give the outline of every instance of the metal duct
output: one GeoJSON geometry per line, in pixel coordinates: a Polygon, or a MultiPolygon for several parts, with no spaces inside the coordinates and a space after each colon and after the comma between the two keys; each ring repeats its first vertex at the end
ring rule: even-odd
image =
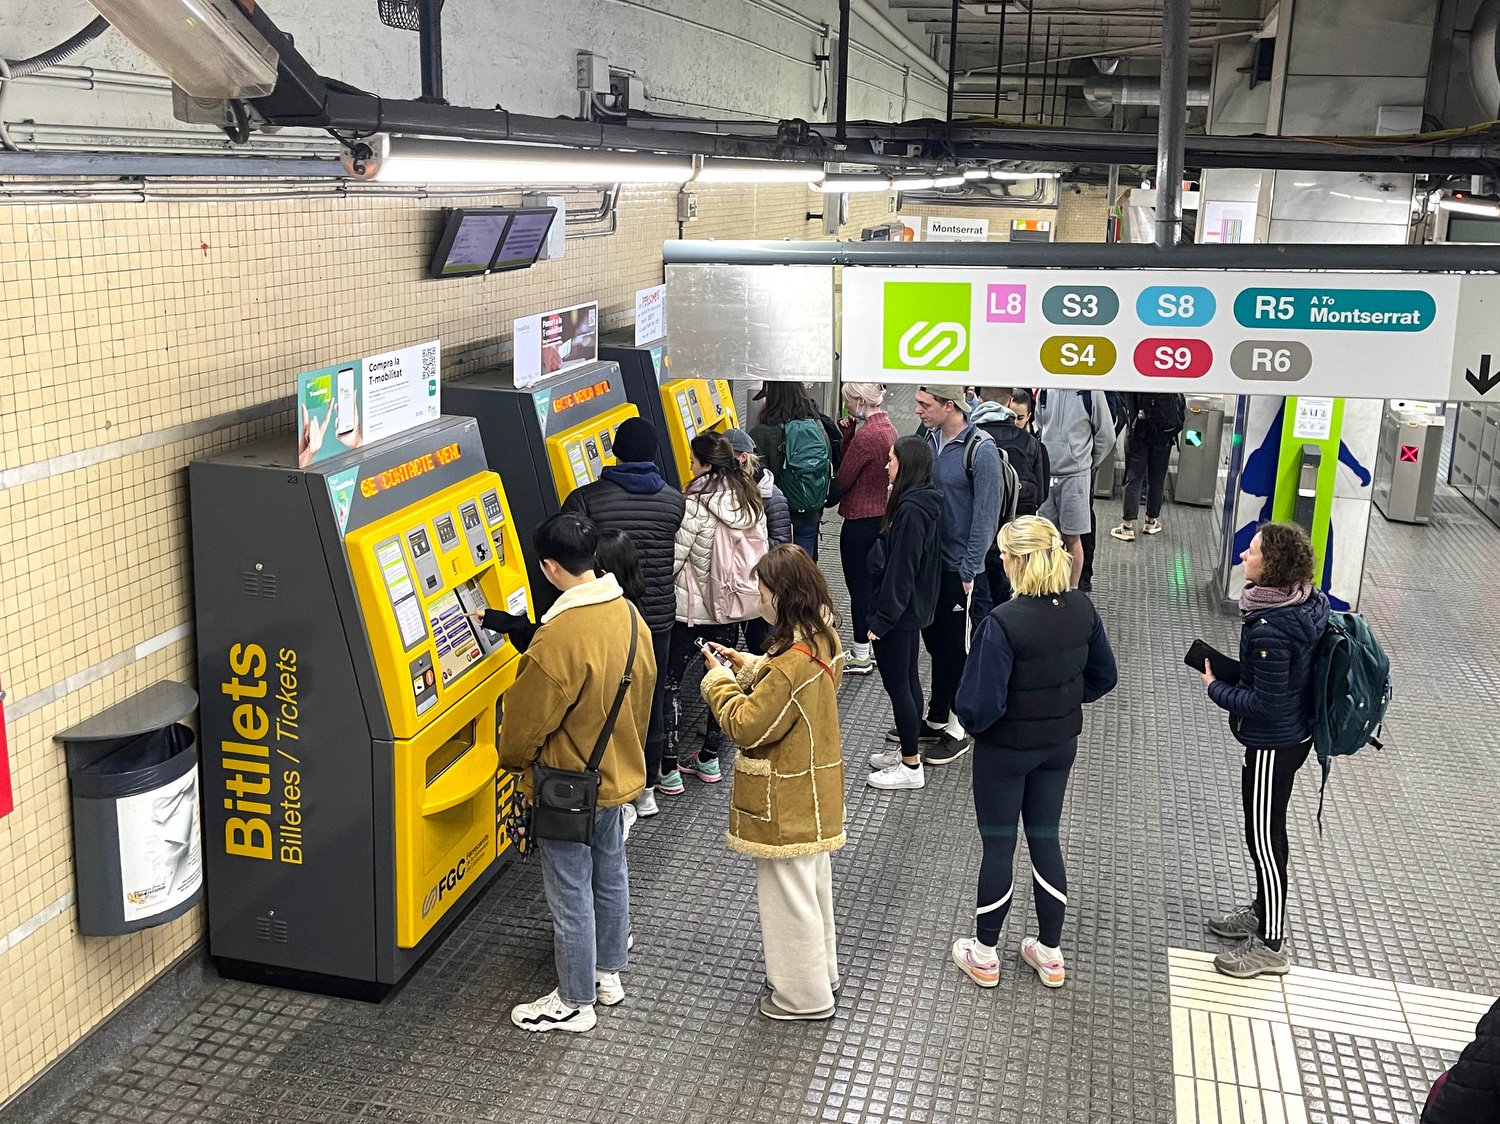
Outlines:
{"type": "MultiPolygon", "coordinates": [[[[1161,100],[1161,84],[1157,77],[1116,76],[1107,77],[1091,77],[1083,83],[1083,97],[1097,116],[1109,116],[1117,106],[1157,106],[1161,100]]],[[[1203,107],[1210,105],[1210,86],[1207,79],[1188,82],[1187,103],[1188,107],[1203,107]]]]}
{"type": "Polygon", "coordinates": [[[1500,0],[1485,0],[1476,15],[1470,38],[1470,59],[1471,79],[1475,96],[1484,112],[1492,117],[1500,117],[1500,0]]]}

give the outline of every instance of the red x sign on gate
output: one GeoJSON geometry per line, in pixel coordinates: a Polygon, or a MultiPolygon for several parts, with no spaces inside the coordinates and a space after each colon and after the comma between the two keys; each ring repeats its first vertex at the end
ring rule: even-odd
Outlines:
{"type": "Polygon", "coordinates": [[[1419,447],[1412,445],[1402,445],[1400,448],[1400,461],[1406,463],[1417,463],[1419,458],[1419,447]]]}

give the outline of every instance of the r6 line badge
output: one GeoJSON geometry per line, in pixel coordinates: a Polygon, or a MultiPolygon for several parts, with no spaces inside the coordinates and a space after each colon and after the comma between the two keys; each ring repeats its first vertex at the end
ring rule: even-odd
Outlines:
{"type": "Polygon", "coordinates": [[[886,369],[961,373],[970,371],[972,286],[963,282],[886,282],[884,286],[884,309],[882,363],[886,369]]]}

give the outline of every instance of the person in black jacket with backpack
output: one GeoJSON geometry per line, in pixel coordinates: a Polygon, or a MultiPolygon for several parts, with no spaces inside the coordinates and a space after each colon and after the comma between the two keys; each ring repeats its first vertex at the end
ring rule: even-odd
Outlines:
{"type": "Polygon", "coordinates": [[[993,610],[977,630],[955,706],[959,717],[976,738],[973,766],[974,805],[983,846],[974,936],[954,941],[951,954],[958,967],[981,987],[996,987],[999,977],[998,941],[1013,897],[1013,866],[1018,821],[1023,821],[1032,866],[1038,935],[1021,941],[1020,955],[1049,989],[1065,983],[1065,965],[1060,946],[1068,890],[1060,841],[1060,821],[1068,779],[1077,754],[1083,706],[1108,694],[1117,684],[1117,666],[1099,614],[1086,594],[1069,590],[1073,560],[1054,524],[1040,517],[1019,517],[1000,531],[1000,542],[1015,597],[993,610]]]}
{"type": "MultiPolygon", "coordinates": [[[[600,480],[570,492],[561,509],[588,517],[601,529],[621,529],[636,546],[646,590],[637,606],[649,629],[658,668],[666,668],[676,611],[673,577],[675,536],[684,519],[684,495],[665,481],[656,462],[660,442],[652,424],[638,416],[621,422],[612,439],[617,462],[603,469],[600,480]]],[[[654,786],[658,784],[666,738],[665,712],[667,676],[658,676],[645,746],[647,778],[645,790],[635,801],[636,812],[644,818],[658,813],[654,786]]]]}
{"type": "Polygon", "coordinates": [[[887,467],[891,488],[879,537],[868,558],[872,606],[866,619],[883,685],[891,699],[899,748],[874,752],[868,759],[873,771],[867,781],[870,787],[885,790],[924,788],[925,778],[919,741],[924,696],[918,666],[920,631],[932,624],[939,595],[942,570],[940,531],[943,509],[942,493],[932,482],[933,449],[922,436],[899,437],[888,455],[887,467]]]}
{"type": "MultiPolygon", "coordinates": [[[[980,387],[979,402],[970,417],[971,424],[985,431],[994,439],[1004,460],[1014,472],[1017,492],[1014,504],[1016,515],[1035,515],[1047,495],[1050,483],[1045,472],[1043,448],[1040,441],[1019,425],[1016,413],[1011,408],[1012,388],[980,387]]],[[[977,587],[970,606],[971,623],[975,629],[996,604],[1002,604],[1010,598],[1011,592],[997,546],[992,543],[985,560],[986,588],[982,591],[977,587]]],[[[1010,497],[1002,497],[1001,526],[1008,513],[1010,497]]]]}
{"type": "Polygon", "coordinates": [[[1208,930],[1225,939],[1243,939],[1241,946],[1217,956],[1213,964],[1220,973],[1237,978],[1287,974],[1292,964],[1285,943],[1288,864],[1287,813],[1295,776],[1310,755],[1316,706],[1315,675],[1316,651],[1331,616],[1329,600],[1313,583],[1314,555],[1306,532],[1295,524],[1267,523],[1255,535],[1242,559],[1247,584],[1239,600],[1243,621],[1237,682],[1218,680],[1207,662],[1202,675],[1212,702],[1229,713],[1231,734],[1245,747],[1242,788],[1247,845],[1256,875],[1256,901],[1228,914],[1207,919],[1208,930]]]}
{"type": "Polygon", "coordinates": [[[1440,1078],[1430,1094],[1420,1124],[1494,1124],[1500,1120],[1500,999],[1478,1022],[1475,1040],[1464,1049],[1456,1064],[1440,1078]]]}
{"type": "Polygon", "coordinates": [[[1185,397],[1175,393],[1122,393],[1121,397],[1127,432],[1126,469],[1122,499],[1122,517],[1120,525],[1111,529],[1111,536],[1121,541],[1132,542],[1136,537],[1133,525],[1137,515],[1143,487],[1146,492],[1146,517],[1142,529],[1145,534],[1153,535],[1162,531],[1160,516],[1165,496],[1165,485],[1172,449],[1185,421],[1185,397]]]}

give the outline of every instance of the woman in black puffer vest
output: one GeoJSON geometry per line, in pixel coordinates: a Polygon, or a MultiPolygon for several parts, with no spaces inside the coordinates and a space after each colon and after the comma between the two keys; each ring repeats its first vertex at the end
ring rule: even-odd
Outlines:
{"type": "MultiPolygon", "coordinates": [[[[665,668],[676,612],[673,578],[675,537],[684,517],[685,501],[681,493],[665,481],[656,462],[660,442],[654,429],[645,419],[637,417],[621,422],[612,439],[617,463],[604,468],[600,480],[571,492],[561,509],[589,517],[601,530],[613,528],[624,532],[636,547],[646,589],[638,606],[650,631],[658,668],[665,668]]],[[[658,812],[653,788],[659,780],[665,741],[665,675],[658,675],[645,745],[647,786],[635,803],[638,814],[644,817],[658,812]]]]}
{"type": "Polygon", "coordinates": [[[1241,783],[1247,843],[1257,880],[1256,901],[1227,914],[1209,917],[1206,927],[1218,937],[1244,940],[1242,945],[1215,958],[1217,971],[1236,978],[1286,974],[1291,958],[1284,946],[1288,871],[1287,812],[1295,776],[1312,751],[1315,651],[1328,623],[1330,607],[1326,596],[1313,586],[1314,556],[1306,531],[1294,524],[1264,524],[1242,558],[1247,584],[1239,602],[1243,622],[1237,683],[1218,680],[1206,664],[1203,676],[1210,700],[1230,715],[1230,732],[1245,748],[1241,783]]]}
{"type": "Polygon", "coordinates": [[[974,802],[983,845],[975,937],[956,940],[951,951],[956,964],[981,987],[996,987],[1000,973],[996,945],[1013,896],[1013,863],[1018,821],[1023,819],[1032,866],[1039,935],[1021,941],[1020,956],[1047,987],[1062,987],[1066,973],[1060,943],[1068,892],[1059,835],[1066,783],[1077,753],[1083,706],[1115,689],[1117,666],[1099,615],[1086,593],[1070,590],[1071,558],[1056,527],[1046,519],[1027,515],[1002,527],[998,546],[1015,596],[982,619],[973,640],[954,708],[965,728],[975,735],[974,802]]]}
{"type": "Polygon", "coordinates": [[[1464,1049],[1456,1064],[1434,1085],[1421,1119],[1421,1124],[1494,1124],[1500,1120],[1500,999],[1478,1023],[1474,1041],[1464,1049]]]}

